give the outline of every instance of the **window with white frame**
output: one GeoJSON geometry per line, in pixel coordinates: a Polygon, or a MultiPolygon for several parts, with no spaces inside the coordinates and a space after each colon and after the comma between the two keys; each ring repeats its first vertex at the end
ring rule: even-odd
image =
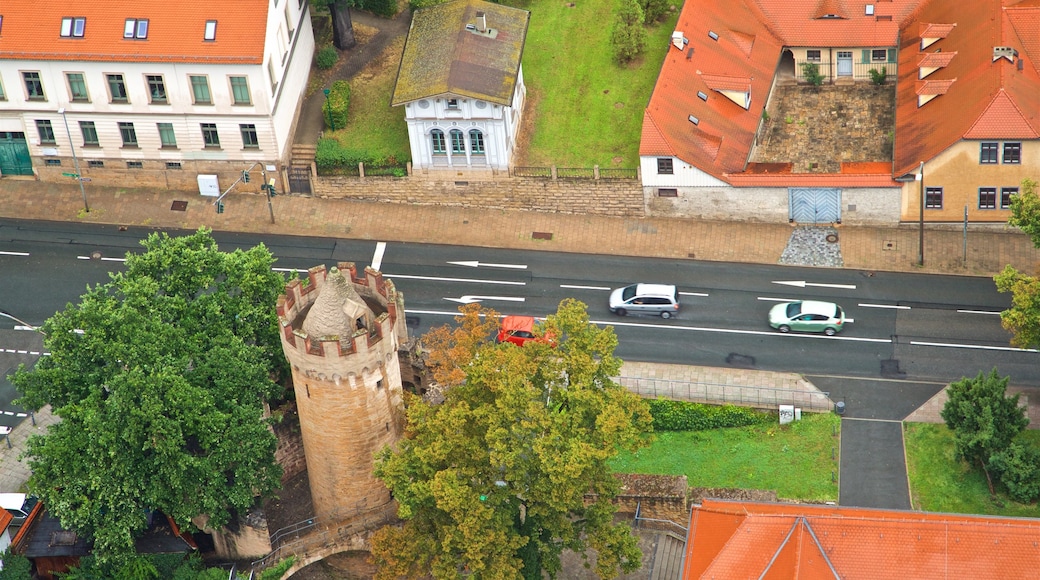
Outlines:
{"type": "Polygon", "coordinates": [[[433,154],[446,154],[446,142],[444,133],[439,129],[433,129],[430,134],[432,150],[433,154]]]}
{"type": "Polygon", "coordinates": [[[291,41],[295,32],[291,15],[290,8],[290,4],[287,2],[285,6],[284,13],[285,21],[289,40],[291,41]]]}
{"type": "Polygon", "coordinates": [[[982,142],[980,148],[980,164],[994,164],[998,163],[998,156],[999,144],[996,142],[982,142]]]}
{"type": "Polygon", "coordinates": [[[6,94],[3,86],[2,79],[0,79],[0,101],[5,101],[6,99],[6,94]]]}
{"type": "Polygon", "coordinates": [[[165,104],[168,102],[165,87],[164,77],[161,75],[146,75],[146,82],[148,87],[150,102],[156,104],[165,104]]]}
{"type": "Polygon", "coordinates": [[[66,17],[62,19],[60,33],[60,37],[83,37],[85,30],[85,17],[66,17]]]}
{"type": "Polygon", "coordinates": [[[124,39],[146,39],[148,30],[149,23],[149,19],[126,19],[124,26],[124,39]]]}
{"type": "Polygon", "coordinates": [[[459,100],[457,99],[452,98],[446,100],[446,105],[448,109],[459,109],[459,100]]]}
{"type": "Polygon", "coordinates": [[[479,155],[483,155],[485,153],[484,140],[482,132],[476,129],[471,129],[469,133],[471,148],[471,153],[479,155]]]}
{"type": "Polygon", "coordinates": [[[217,21],[213,20],[208,20],[210,21],[206,21],[204,31],[204,41],[213,41],[215,40],[217,21]]]}
{"type": "Polygon", "coordinates": [[[23,72],[22,74],[26,89],[27,97],[28,100],[46,100],[42,84],[40,73],[36,71],[31,71],[27,72],[23,72]]]}
{"type": "Polygon", "coordinates": [[[1001,190],[1001,194],[1000,209],[1010,209],[1013,196],[1018,195],[1019,191],[1019,187],[1003,187],[1001,190]]]}
{"type": "Polygon", "coordinates": [[[872,62],[886,62],[888,59],[888,53],[887,49],[872,49],[871,54],[871,58],[872,62]]]}
{"type": "Polygon", "coordinates": [[[454,129],[450,131],[451,145],[451,150],[452,154],[465,154],[465,149],[464,136],[461,130],[454,129]]]}

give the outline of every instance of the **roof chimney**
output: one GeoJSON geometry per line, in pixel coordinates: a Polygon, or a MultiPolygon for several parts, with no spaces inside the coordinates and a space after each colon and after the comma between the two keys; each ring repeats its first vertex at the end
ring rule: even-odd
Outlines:
{"type": "Polygon", "coordinates": [[[1011,62],[1014,62],[1018,54],[1017,50],[1012,47],[1006,46],[995,46],[993,49],[993,55],[992,60],[995,61],[1001,58],[1005,58],[1011,62]]]}
{"type": "Polygon", "coordinates": [[[476,11],[476,17],[479,22],[479,31],[484,34],[487,31],[486,16],[484,11],[476,11]]]}

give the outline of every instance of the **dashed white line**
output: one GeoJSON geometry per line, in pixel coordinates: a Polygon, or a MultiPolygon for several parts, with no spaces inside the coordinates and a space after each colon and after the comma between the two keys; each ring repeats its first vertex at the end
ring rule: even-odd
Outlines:
{"type": "Polygon", "coordinates": [[[613,288],[608,287],[594,286],[572,285],[561,284],[560,288],[572,289],[591,290],[595,290],[608,291],[613,288]]]}
{"type": "Polygon", "coordinates": [[[479,283],[497,285],[504,285],[525,286],[527,282],[477,279],[441,277],[436,277],[412,275],[402,275],[398,274],[384,273],[384,278],[397,279],[412,279],[436,281],[457,282],[479,283]]]}
{"type": "Polygon", "coordinates": [[[970,310],[957,310],[958,313],[978,314],[993,315],[999,315],[1002,313],[999,311],[992,311],[970,310]]]}
{"type": "Polygon", "coordinates": [[[892,309],[909,310],[912,308],[910,306],[900,305],[879,304],[863,303],[859,303],[858,306],[868,308],[892,309]]]}
{"type": "Polygon", "coordinates": [[[1036,349],[1026,349],[1011,347],[1005,347],[978,345],[951,343],[944,343],[921,341],[910,341],[910,345],[955,348],[1002,351],[1017,352],[1027,352],[1036,353],[1040,351],[1036,349]]]}
{"type": "Polygon", "coordinates": [[[678,292],[679,295],[692,296],[706,297],[710,295],[706,293],[690,292],[678,292]]]}
{"type": "Polygon", "coordinates": [[[21,256],[28,256],[31,255],[27,252],[20,252],[4,251],[0,251],[0,255],[21,256]]]}
{"type": "MultiPolygon", "coordinates": [[[[125,258],[105,257],[100,258],[101,261],[120,262],[125,262],[126,260],[125,258]]],[[[90,256],[77,256],[77,259],[82,260],[93,260],[94,258],[90,256]]]]}
{"type": "Polygon", "coordinates": [[[386,246],[386,242],[378,242],[376,247],[372,261],[371,267],[376,270],[380,270],[381,266],[381,262],[383,258],[385,252],[386,246]]]}

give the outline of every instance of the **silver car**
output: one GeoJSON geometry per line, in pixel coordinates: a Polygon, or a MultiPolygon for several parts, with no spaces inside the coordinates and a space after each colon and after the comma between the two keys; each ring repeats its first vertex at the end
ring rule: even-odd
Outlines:
{"type": "Polygon", "coordinates": [[[660,284],[634,284],[613,290],[609,299],[609,311],[623,317],[630,313],[641,313],[658,315],[666,319],[672,317],[678,312],[680,306],[676,286],[660,284]]]}
{"type": "Polygon", "coordinates": [[[835,303],[807,300],[782,303],[775,305],[769,312],[769,323],[771,327],[785,333],[792,331],[807,332],[821,332],[831,337],[842,330],[845,320],[845,315],[843,309],[835,303]]]}

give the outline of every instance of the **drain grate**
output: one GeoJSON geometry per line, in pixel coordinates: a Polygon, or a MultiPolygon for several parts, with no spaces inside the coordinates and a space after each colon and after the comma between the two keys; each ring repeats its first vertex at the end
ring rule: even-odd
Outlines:
{"type": "Polygon", "coordinates": [[[553,233],[547,232],[533,232],[532,238],[538,240],[553,240],[553,233]]]}
{"type": "Polygon", "coordinates": [[[187,201],[178,200],[172,202],[171,209],[173,211],[186,211],[188,205],[187,201]]]}

